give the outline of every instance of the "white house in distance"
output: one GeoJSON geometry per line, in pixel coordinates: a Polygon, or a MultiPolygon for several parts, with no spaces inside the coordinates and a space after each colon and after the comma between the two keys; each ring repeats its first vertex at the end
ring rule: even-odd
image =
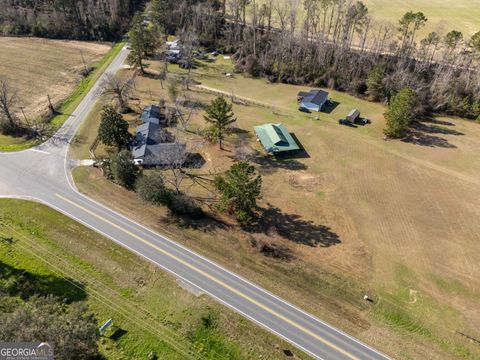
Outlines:
{"type": "Polygon", "coordinates": [[[315,111],[320,112],[324,107],[328,100],[328,96],[329,96],[328,92],[318,89],[313,89],[308,92],[301,91],[297,94],[297,98],[300,103],[300,110],[304,110],[315,111]]]}

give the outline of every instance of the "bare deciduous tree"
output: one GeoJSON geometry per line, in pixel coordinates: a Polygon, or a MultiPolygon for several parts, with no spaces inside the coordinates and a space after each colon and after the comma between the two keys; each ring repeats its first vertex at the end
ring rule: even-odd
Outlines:
{"type": "Polygon", "coordinates": [[[130,79],[126,80],[114,75],[110,74],[106,74],[105,78],[102,83],[101,88],[102,89],[101,94],[104,95],[111,95],[115,98],[118,103],[119,108],[120,112],[124,112],[128,110],[128,97],[134,87],[135,80],[135,76],[132,76],[130,79]]]}
{"type": "Polygon", "coordinates": [[[6,77],[1,76],[0,79],[0,114],[6,123],[1,127],[5,127],[9,130],[17,129],[19,125],[18,120],[15,114],[15,111],[18,105],[18,100],[17,93],[11,86],[6,77]]]}

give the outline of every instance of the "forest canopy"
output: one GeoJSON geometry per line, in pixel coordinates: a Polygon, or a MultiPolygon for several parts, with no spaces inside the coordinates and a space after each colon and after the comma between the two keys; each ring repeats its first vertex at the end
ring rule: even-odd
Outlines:
{"type": "Polygon", "coordinates": [[[118,39],[127,31],[132,15],[139,9],[143,2],[143,0],[11,0],[0,0],[0,32],[4,35],[30,35],[49,38],[110,41],[118,39]]]}

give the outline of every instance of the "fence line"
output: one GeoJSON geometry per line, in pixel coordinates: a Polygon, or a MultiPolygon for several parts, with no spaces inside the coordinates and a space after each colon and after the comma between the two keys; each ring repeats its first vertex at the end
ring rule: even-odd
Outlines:
{"type": "Polygon", "coordinates": [[[252,99],[239,96],[235,95],[235,94],[220,90],[211,88],[201,85],[194,85],[194,88],[198,89],[199,91],[216,95],[225,96],[231,98],[232,102],[245,105],[246,104],[254,105],[275,110],[277,109],[269,104],[257,101],[252,99]]]}

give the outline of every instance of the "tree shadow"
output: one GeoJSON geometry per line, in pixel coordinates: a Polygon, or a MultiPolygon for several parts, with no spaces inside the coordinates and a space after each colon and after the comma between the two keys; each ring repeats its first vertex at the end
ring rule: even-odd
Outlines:
{"type": "Polygon", "coordinates": [[[146,69],[145,69],[143,73],[139,73],[142,77],[154,80],[159,80],[162,78],[162,74],[161,73],[154,70],[146,69]]]}
{"type": "Polygon", "coordinates": [[[67,299],[69,301],[78,301],[85,300],[87,296],[84,285],[70,278],[61,278],[54,275],[42,275],[34,274],[25,270],[16,268],[0,261],[0,272],[1,276],[0,281],[1,287],[0,294],[7,294],[11,296],[18,296],[25,300],[35,295],[45,296],[50,294],[58,297],[67,299]]]}
{"type": "Polygon", "coordinates": [[[448,128],[441,126],[435,125],[438,123],[438,119],[433,121],[437,121],[437,123],[434,123],[430,120],[423,120],[419,121],[415,121],[410,127],[418,131],[429,134],[436,134],[449,135],[460,136],[465,134],[463,133],[458,131],[450,128],[448,128]],[[426,122],[430,123],[434,125],[427,125],[426,122]]]}
{"type": "Polygon", "coordinates": [[[201,231],[205,233],[211,233],[217,230],[223,230],[228,229],[228,225],[221,221],[205,213],[200,218],[194,218],[190,216],[184,215],[185,216],[174,214],[170,212],[165,216],[161,220],[162,222],[170,225],[174,225],[182,229],[190,229],[197,230],[201,231]]]}
{"type": "Polygon", "coordinates": [[[301,162],[293,158],[288,157],[288,155],[274,156],[267,156],[257,152],[252,156],[251,156],[249,160],[256,164],[260,166],[259,172],[263,174],[271,174],[281,169],[288,170],[298,171],[299,170],[306,170],[307,166],[301,162]]]}
{"type": "Polygon", "coordinates": [[[424,123],[429,123],[438,125],[451,126],[455,126],[455,124],[451,122],[442,120],[436,119],[432,117],[425,117],[420,120],[424,123]]]}
{"type": "Polygon", "coordinates": [[[203,110],[208,107],[208,104],[206,102],[199,100],[194,100],[189,99],[182,101],[181,104],[184,107],[190,109],[201,109],[203,110]]]}
{"type": "Polygon", "coordinates": [[[196,169],[202,168],[206,162],[206,161],[203,156],[199,153],[188,153],[185,161],[182,166],[185,168],[196,169]]]}
{"type": "Polygon", "coordinates": [[[250,132],[250,131],[237,127],[231,127],[230,130],[231,133],[234,134],[238,135],[243,134],[249,134],[250,132]]]}
{"type": "Polygon", "coordinates": [[[450,126],[454,126],[454,124],[449,122],[439,120],[431,118],[426,118],[412,122],[408,135],[402,141],[404,142],[422,146],[445,148],[456,148],[456,146],[452,144],[445,138],[436,135],[442,135],[463,136],[463,133],[454,129],[444,127],[445,125],[450,126]]]}
{"type": "Polygon", "coordinates": [[[456,148],[456,146],[450,143],[447,139],[432,135],[426,134],[422,132],[411,130],[407,136],[400,141],[407,143],[423,146],[429,147],[450,148],[456,148]]]}
{"type": "Polygon", "coordinates": [[[260,208],[254,222],[243,227],[244,230],[255,233],[262,233],[269,235],[276,233],[286,239],[296,243],[314,247],[329,247],[341,243],[340,237],[327,226],[315,224],[311,221],[302,219],[300,215],[294,214],[285,214],[280,209],[269,204],[267,208],[260,208]]]}

